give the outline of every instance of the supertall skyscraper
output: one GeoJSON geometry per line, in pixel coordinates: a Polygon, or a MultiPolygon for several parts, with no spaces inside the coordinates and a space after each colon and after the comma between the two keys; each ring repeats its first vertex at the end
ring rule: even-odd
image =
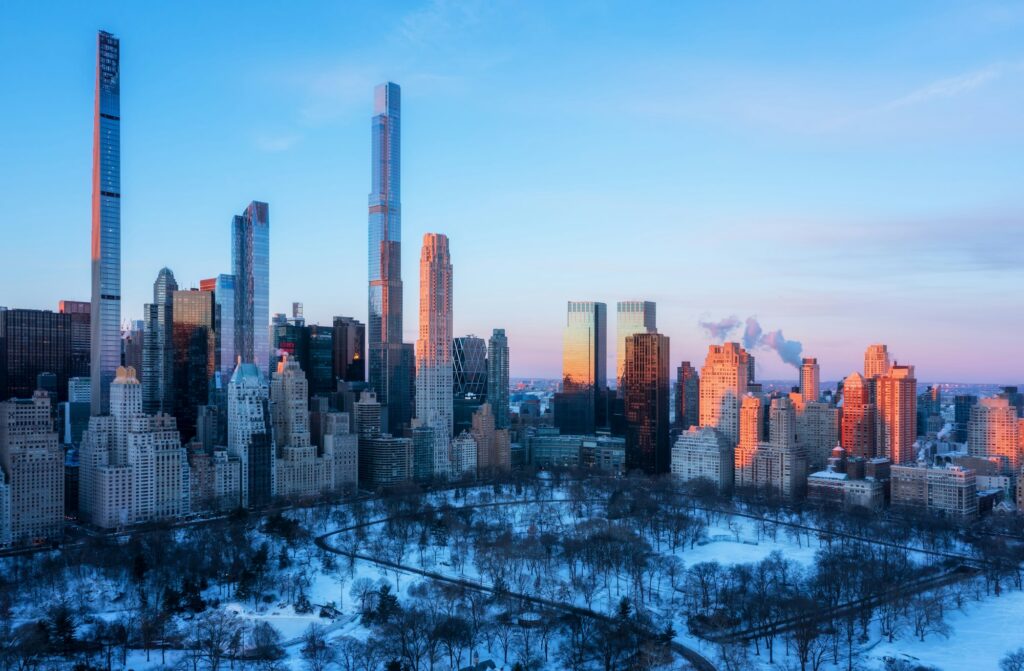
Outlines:
{"type": "Polygon", "coordinates": [[[377,394],[378,401],[387,408],[388,429],[397,435],[410,418],[411,406],[410,370],[405,370],[412,359],[402,341],[401,219],[400,183],[401,143],[400,117],[401,113],[400,87],[391,81],[375,87],[373,119],[371,126],[371,191],[369,195],[368,246],[368,329],[369,385],[377,394]]]}
{"type": "Polygon", "coordinates": [[[120,165],[119,40],[112,35],[101,31],[98,36],[94,122],[91,259],[92,284],[90,325],[91,331],[91,349],[90,366],[92,415],[106,414],[109,407],[109,386],[120,363],[121,351],[120,326],[120,237],[120,165]]]}
{"type": "Polygon", "coordinates": [[[234,217],[232,227],[232,269],[235,280],[235,302],[234,319],[235,355],[241,357],[242,363],[254,363],[264,377],[268,377],[270,362],[269,328],[269,207],[267,203],[253,200],[242,214],[234,217]]]}
{"type": "Polygon", "coordinates": [[[448,445],[451,438],[453,423],[452,308],[452,268],[447,237],[442,234],[428,233],[424,235],[420,267],[419,336],[416,347],[416,417],[418,423],[434,429],[434,475],[445,476],[448,470],[448,445]]]}

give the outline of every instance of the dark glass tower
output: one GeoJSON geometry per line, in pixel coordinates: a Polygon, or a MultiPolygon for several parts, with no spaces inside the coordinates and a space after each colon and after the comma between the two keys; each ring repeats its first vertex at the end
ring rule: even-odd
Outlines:
{"type": "Polygon", "coordinates": [[[365,371],[365,325],[351,317],[335,316],[333,322],[334,333],[333,338],[333,374],[334,378],[352,382],[365,382],[365,371]]]}
{"type": "Polygon", "coordinates": [[[254,363],[264,376],[269,376],[270,359],[269,326],[269,207],[266,202],[252,201],[242,214],[234,217],[232,227],[232,267],[235,285],[234,299],[234,323],[235,355],[241,357],[242,363],[254,363]]]}
{"type": "Polygon", "coordinates": [[[144,305],[145,319],[145,328],[143,340],[143,364],[142,387],[143,409],[146,414],[155,414],[159,412],[174,414],[174,363],[173,340],[174,302],[173,297],[178,288],[172,271],[165,267],[159,272],[158,277],[153,286],[153,303],[144,305]]]}
{"type": "Polygon", "coordinates": [[[669,429],[669,337],[655,333],[642,333],[626,337],[625,358],[625,372],[626,466],[628,470],[641,469],[648,473],[665,473],[669,471],[670,462],[669,429]]]}
{"type": "Polygon", "coordinates": [[[483,401],[487,394],[487,344],[481,337],[471,336],[457,337],[452,340],[453,381],[454,385],[453,392],[456,397],[472,395],[483,401]]]}
{"type": "Polygon", "coordinates": [[[491,337],[488,342],[487,361],[487,399],[492,408],[495,419],[495,429],[508,429],[510,424],[509,373],[509,354],[508,341],[504,329],[494,329],[491,337]]]}
{"type": "Polygon", "coordinates": [[[6,310],[0,309],[0,401],[12,398],[30,398],[37,386],[37,378],[42,372],[55,374],[58,399],[67,400],[69,372],[72,364],[72,322],[70,314],[38,310],[16,309],[6,310]]]}
{"type": "Polygon", "coordinates": [[[688,361],[683,361],[677,369],[676,393],[675,402],[675,426],[682,431],[699,424],[699,373],[688,361]]]}
{"type": "Polygon", "coordinates": [[[91,379],[91,409],[93,415],[105,414],[109,408],[109,386],[121,361],[120,313],[120,128],[119,81],[119,40],[110,34],[101,31],[98,36],[94,123],[91,259],[92,282],[90,327],[91,335],[90,375],[91,379]]]}
{"type": "Polygon", "coordinates": [[[208,404],[210,384],[216,369],[215,302],[213,291],[192,290],[173,291],[173,380],[175,413],[183,442],[190,440],[196,433],[198,406],[208,404]]]}
{"type": "Polygon", "coordinates": [[[563,434],[593,434],[597,426],[604,426],[607,416],[605,410],[607,383],[606,365],[607,337],[607,308],[605,303],[584,301],[570,301],[567,306],[567,322],[563,340],[563,389],[553,400],[555,424],[563,434]]]}
{"type": "Polygon", "coordinates": [[[371,191],[369,195],[368,236],[368,277],[369,281],[368,314],[369,386],[377,392],[378,400],[387,410],[388,430],[397,436],[412,417],[412,387],[408,380],[415,373],[404,369],[410,362],[402,342],[401,222],[400,179],[401,136],[400,127],[400,86],[389,81],[376,87],[371,132],[371,191]]]}

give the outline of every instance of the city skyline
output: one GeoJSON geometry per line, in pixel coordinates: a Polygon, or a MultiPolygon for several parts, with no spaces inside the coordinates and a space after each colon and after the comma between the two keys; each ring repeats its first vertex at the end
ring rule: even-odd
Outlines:
{"type": "MultiPolygon", "coordinates": [[[[453,335],[483,333],[500,324],[510,334],[512,376],[560,376],[562,312],[566,300],[613,302],[642,296],[660,304],[659,329],[672,339],[671,361],[700,360],[711,339],[697,322],[747,314],[803,343],[803,354],[819,359],[822,380],[838,380],[853,370],[868,343],[886,342],[897,361],[913,361],[922,381],[1015,382],[1024,374],[1019,358],[997,363],[989,352],[1014,347],[1024,318],[1012,290],[1020,275],[1018,204],[1011,187],[1021,170],[1009,157],[1021,139],[1020,123],[989,114],[1020,95],[1006,90],[1021,70],[1010,39],[1021,18],[945,8],[928,22],[913,8],[903,9],[901,27],[912,27],[933,51],[956,17],[976,30],[930,68],[923,65],[931,51],[906,58],[902,81],[837,65],[842,77],[887,94],[889,101],[852,120],[840,117],[841,134],[821,124],[786,155],[779,142],[800,133],[778,127],[759,136],[768,146],[745,153],[718,136],[701,142],[699,156],[727,150],[710,172],[653,200],[670,256],[643,235],[616,237],[611,225],[636,214],[622,205],[647,197],[649,188],[623,176],[641,162],[612,137],[638,110],[594,113],[560,139],[506,111],[482,121],[467,95],[476,83],[492,92],[506,80],[516,101],[528,91],[507,63],[483,67],[454,84],[441,77],[454,60],[427,58],[423,69],[437,68],[441,81],[396,58],[353,58],[366,68],[358,77],[325,79],[319,103],[329,120],[303,128],[296,142],[260,142],[237,134],[216,145],[220,151],[237,141],[264,158],[226,177],[208,153],[190,154],[209,131],[192,122],[169,125],[168,112],[154,109],[153,79],[175,90],[195,76],[200,91],[193,97],[214,129],[231,118],[203,74],[173,68],[147,39],[146,11],[75,10],[58,20],[12,9],[13,25],[53,22],[53,31],[31,31],[33,43],[2,28],[9,60],[23,65],[23,76],[61,61],[57,74],[13,83],[15,96],[41,92],[50,107],[19,125],[25,137],[9,137],[11,164],[3,169],[11,193],[60,193],[46,212],[12,197],[8,220],[17,223],[19,254],[0,271],[1,305],[56,310],[59,299],[85,299],[88,173],[91,151],[81,127],[90,122],[95,83],[75,60],[95,47],[95,28],[105,28],[122,41],[123,109],[136,127],[122,127],[125,198],[122,204],[122,318],[140,319],[152,277],[166,265],[185,289],[229,269],[228,216],[254,197],[275,207],[269,312],[284,312],[293,299],[305,302],[310,322],[329,323],[333,314],[363,315],[362,267],[353,251],[364,233],[365,197],[366,119],[372,85],[390,79],[404,86],[407,99],[406,236],[439,229],[453,239],[461,277],[498,277],[484,292],[465,282],[455,299],[453,335]],[[577,168],[583,173],[567,183],[572,212],[555,207],[538,183],[577,168]],[[577,150],[526,171],[527,159],[504,143],[577,150]],[[524,233],[537,237],[528,254],[494,269],[488,251],[519,243],[524,233]],[[883,151],[878,140],[921,118],[924,126],[883,151]],[[870,162],[841,137],[844,133],[868,142],[880,154],[870,162]],[[826,165],[837,174],[795,186],[813,165],[826,165]],[[500,129],[509,136],[470,152],[466,145],[500,129]],[[44,242],[46,282],[24,282],[27,270],[38,269],[44,242]],[[47,131],[54,135],[36,157],[28,152],[32,138],[47,131]],[[576,243],[580,256],[554,266],[560,248],[576,243]],[[611,160],[584,167],[590,150],[611,150],[611,160]],[[728,171],[747,159],[757,175],[739,179],[728,171]],[[971,59],[965,54],[986,35],[998,38],[971,59]],[[159,230],[173,223],[181,233],[153,245],[159,230]],[[168,190],[185,194],[175,208],[161,207],[168,190]],[[462,176],[474,190],[470,209],[451,196],[468,192],[462,176]],[[44,179],[31,169],[33,160],[53,162],[44,179]],[[756,169],[772,157],[783,162],[773,175],[756,169]],[[606,242],[580,241],[580,231],[594,228],[606,242]],[[306,208],[326,201],[338,205],[312,217],[306,208]],[[741,208],[725,192],[729,185],[743,195],[741,208]],[[439,148],[457,138],[455,159],[439,148]],[[1005,154],[980,162],[997,143],[1005,154]],[[971,170],[940,169],[959,160],[971,170]],[[552,229],[555,216],[574,224],[552,229]],[[453,170],[469,160],[473,174],[453,170]],[[322,267],[312,282],[304,268],[322,267]],[[721,272],[706,265],[726,258],[721,272]],[[181,143],[183,130],[200,137],[181,143]],[[353,263],[334,263],[340,251],[353,263]],[[800,241],[780,246],[768,238],[800,241]],[[783,182],[782,196],[768,193],[783,182]],[[496,289],[506,300],[489,300],[496,289]]],[[[655,157],[665,179],[694,178],[696,165],[670,155],[683,146],[675,135],[707,127],[694,100],[649,100],[648,119],[666,138],[655,157]]],[[[225,58],[197,37],[197,54],[216,74],[255,78],[292,65],[277,45],[262,59],[225,58]]],[[[808,36],[790,49],[772,48],[758,31],[752,41],[778,58],[778,78],[747,81],[747,94],[768,95],[764,86],[789,74],[798,93],[816,73],[795,67],[790,60],[816,43],[808,36]]],[[[469,17],[434,9],[457,36],[493,31],[501,8],[469,17]]],[[[796,379],[796,370],[758,349],[758,377],[796,379]]],[[[585,77],[548,100],[556,109],[570,110],[574,97],[595,92],[585,77]]],[[[345,63],[345,51],[326,49],[319,34],[299,57],[345,63]]],[[[728,112],[770,116],[792,110],[750,101],[725,106],[728,112]]],[[[395,20],[404,27],[431,23],[411,10],[395,20]]],[[[725,80],[735,85],[748,53],[739,55],[725,80]]],[[[591,22],[589,36],[610,30],[611,15],[591,22]]],[[[629,91],[628,76],[612,69],[615,92],[629,91]]],[[[672,26],[688,16],[684,10],[659,9],[672,26]]],[[[245,117],[254,127],[283,113],[277,104],[263,117],[245,117]]],[[[706,10],[692,17],[714,26],[725,18],[706,10]]],[[[640,20],[622,30],[622,39],[633,45],[640,20]]],[[[775,126],[781,119],[748,118],[751,127],[775,126]]],[[[271,8],[259,7],[246,21],[266,21],[271,8]]],[[[897,54],[896,39],[882,36],[880,47],[897,54]]],[[[867,29],[861,17],[850,26],[850,39],[867,29]]],[[[415,324],[406,319],[403,341],[414,340],[415,324]]],[[[712,57],[715,50],[701,41],[697,52],[712,57]]],[[[416,256],[405,255],[403,271],[408,275],[416,256]]],[[[557,12],[546,18],[555,26],[567,18],[557,12]]],[[[807,26],[824,18],[810,11],[807,26]]],[[[663,49],[666,63],[681,56],[663,49]]],[[[651,37],[663,48],[664,32],[651,37]]]]}

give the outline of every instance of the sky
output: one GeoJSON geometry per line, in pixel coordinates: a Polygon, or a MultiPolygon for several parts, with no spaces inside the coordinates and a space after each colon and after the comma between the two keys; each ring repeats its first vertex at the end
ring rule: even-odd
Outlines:
{"type": "MultiPolygon", "coordinates": [[[[419,245],[425,232],[447,233],[454,264],[454,333],[486,336],[497,326],[509,333],[512,376],[559,376],[567,300],[608,302],[610,337],[616,300],[656,300],[659,329],[671,338],[671,360],[702,362],[712,336],[700,323],[754,317],[766,333],[778,330],[820,361],[823,379],[836,379],[862,367],[865,346],[881,341],[923,381],[1024,383],[1024,3],[975,2],[503,2],[29,2],[6,0],[0,7],[0,225],[4,234],[0,306],[55,309],[60,299],[88,300],[92,129],[96,30],[109,30],[121,39],[123,317],[140,319],[160,267],[169,266],[184,288],[230,269],[230,221],[254,198],[271,204],[271,313],[303,301],[308,321],[325,323],[335,314],[365,319],[370,122],[373,85],[389,79],[402,85],[403,221],[406,340],[417,338],[419,245]]],[[[769,349],[756,350],[759,378],[796,378],[795,370],[769,349]]]]}

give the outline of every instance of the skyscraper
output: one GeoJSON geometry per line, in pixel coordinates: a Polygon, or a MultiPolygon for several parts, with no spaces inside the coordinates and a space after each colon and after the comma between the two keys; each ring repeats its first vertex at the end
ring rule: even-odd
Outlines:
{"type": "Polygon", "coordinates": [[[628,470],[641,469],[648,473],[666,473],[670,470],[671,455],[669,441],[669,337],[656,333],[638,333],[626,337],[624,396],[626,427],[626,466],[628,470]]]}
{"type": "Polygon", "coordinates": [[[91,347],[90,366],[92,415],[106,414],[109,404],[109,388],[121,359],[120,318],[120,232],[120,167],[119,40],[109,33],[101,31],[98,37],[94,122],[91,260],[91,347]]]}
{"type": "Polygon", "coordinates": [[[970,455],[999,462],[1001,473],[1014,476],[1020,472],[1021,456],[1021,442],[1020,429],[1016,409],[1007,398],[984,398],[970,409],[970,418],[968,424],[968,451],[970,455]]]}
{"type": "Polygon", "coordinates": [[[628,336],[640,333],[656,333],[656,306],[654,302],[633,300],[617,302],[616,319],[616,373],[617,395],[622,397],[626,362],[625,341],[628,336]]]}
{"type": "Polygon", "coordinates": [[[37,387],[37,378],[40,373],[48,372],[56,375],[59,398],[65,398],[72,358],[72,328],[71,315],[39,310],[17,309],[0,309],[0,401],[13,397],[30,398],[37,387]]]}
{"type": "Polygon", "coordinates": [[[964,443],[968,441],[968,424],[972,407],[977,404],[978,400],[976,395],[956,395],[954,398],[954,426],[953,439],[955,442],[964,443]]]}
{"type": "Polygon", "coordinates": [[[843,405],[841,421],[840,442],[848,457],[872,458],[877,456],[876,436],[876,424],[877,420],[876,407],[872,401],[871,387],[868,381],[856,371],[843,381],[843,405]]]}
{"type": "Polygon", "coordinates": [[[487,398],[488,383],[487,350],[487,343],[481,338],[471,335],[454,338],[452,342],[452,357],[454,381],[453,391],[456,397],[472,395],[482,401],[487,398]]]}
{"type": "Polygon", "coordinates": [[[870,379],[883,376],[888,373],[890,366],[890,359],[886,344],[872,344],[867,348],[864,358],[864,377],[870,379]]]}
{"type": "Polygon", "coordinates": [[[876,390],[878,445],[880,455],[888,458],[894,466],[914,461],[913,445],[915,440],[917,424],[916,417],[916,383],[913,366],[892,365],[884,376],[878,378],[876,390]]]}
{"type": "Polygon", "coordinates": [[[491,337],[488,342],[487,361],[487,398],[492,408],[495,418],[495,426],[497,430],[508,429],[510,424],[509,381],[509,351],[507,338],[504,329],[494,329],[491,337]]]}
{"type": "MultiPolygon", "coordinates": [[[[228,381],[236,365],[235,318],[235,276],[228,274],[220,274],[215,279],[203,281],[211,283],[215,304],[214,327],[216,352],[215,357],[216,369],[221,375],[224,381],[228,381]]],[[[201,282],[201,289],[209,290],[209,284],[205,286],[201,282]]]]}
{"type": "Polygon", "coordinates": [[[420,267],[419,336],[416,347],[416,418],[418,423],[435,429],[434,451],[436,475],[442,476],[448,472],[448,454],[445,448],[451,440],[453,425],[453,370],[451,353],[452,343],[452,268],[447,237],[442,234],[428,233],[424,235],[420,267]]]}
{"type": "Polygon", "coordinates": [[[389,81],[376,87],[374,110],[371,127],[371,165],[372,179],[369,200],[368,269],[369,288],[368,316],[369,386],[374,389],[381,404],[386,407],[389,431],[396,434],[411,419],[412,391],[408,383],[413,373],[405,368],[411,359],[402,342],[401,215],[400,180],[401,146],[400,117],[400,86],[389,81]]]}
{"type": "Polygon", "coordinates": [[[143,343],[143,360],[142,393],[143,411],[147,414],[160,413],[174,414],[174,396],[173,365],[174,361],[173,340],[173,297],[178,288],[172,271],[166,267],[161,269],[153,286],[153,303],[144,305],[145,327],[143,343]]]}
{"type": "Polygon", "coordinates": [[[685,430],[692,426],[699,425],[699,398],[700,380],[697,370],[687,361],[683,361],[677,369],[675,416],[675,424],[678,429],[685,430]]]}
{"type": "Polygon", "coordinates": [[[605,303],[585,301],[569,301],[567,307],[567,322],[563,340],[563,379],[562,392],[555,397],[554,421],[563,434],[591,434],[602,421],[599,404],[603,403],[607,385],[606,359],[607,345],[607,307],[605,303]]]}
{"type": "Polygon", "coordinates": [[[274,446],[269,408],[269,386],[266,378],[254,363],[242,363],[237,366],[228,386],[228,453],[241,461],[241,505],[245,507],[267,505],[270,501],[273,493],[274,459],[274,446]]]}
{"type": "Polygon", "coordinates": [[[815,402],[819,400],[820,393],[819,366],[816,358],[803,358],[800,370],[800,394],[804,402],[815,402]]]}
{"type": "Polygon", "coordinates": [[[332,342],[334,353],[332,358],[334,378],[352,382],[365,382],[365,341],[366,337],[364,324],[350,317],[336,316],[333,320],[334,333],[332,342]]]}
{"type": "Polygon", "coordinates": [[[173,317],[172,322],[174,413],[178,421],[183,442],[188,442],[196,433],[197,407],[208,403],[210,386],[216,367],[215,303],[213,291],[193,290],[173,291],[173,317]]]}
{"type": "Polygon", "coordinates": [[[69,374],[74,377],[88,377],[90,370],[89,364],[91,351],[90,338],[90,326],[91,306],[90,302],[80,301],[60,300],[58,310],[61,314],[70,314],[72,334],[71,367],[69,374]]]}
{"type": "Polygon", "coordinates": [[[270,357],[269,332],[269,206],[265,202],[252,201],[242,214],[234,216],[232,226],[232,267],[235,283],[234,335],[236,356],[240,356],[242,363],[254,363],[265,378],[269,375],[270,357]]]}
{"type": "Polygon", "coordinates": [[[752,364],[748,353],[736,342],[727,342],[720,345],[711,345],[701,372],[699,393],[700,397],[699,411],[700,425],[719,429],[733,445],[739,441],[739,409],[741,400],[747,391],[752,364]]]}

